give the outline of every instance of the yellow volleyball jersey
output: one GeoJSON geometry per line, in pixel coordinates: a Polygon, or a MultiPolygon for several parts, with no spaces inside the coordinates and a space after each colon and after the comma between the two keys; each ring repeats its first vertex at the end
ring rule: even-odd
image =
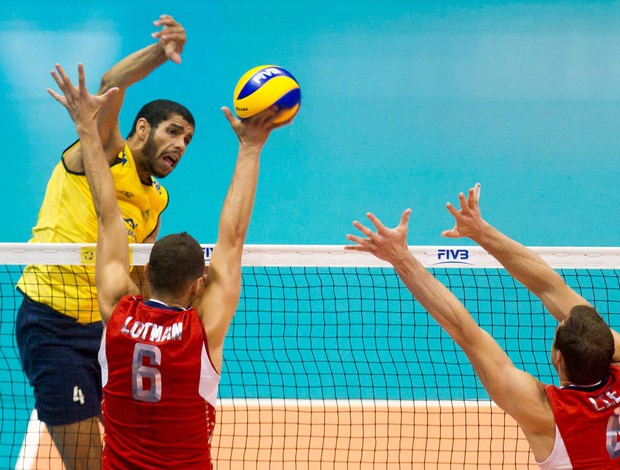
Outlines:
{"type": "MultiPolygon", "coordinates": [[[[95,243],[97,238],[97,220],[91,194],[85,174],[72,173],[64,166],[64,157],[56,166],[48,183],[44,199],[33,234],[32,243],[95,243]]],[[[100,321],[94,273],[94,266],[58,266],[28,265],[16,287],[35,301],[48,305],[58,312],[74,318],[80,323],[88,323],[100,321]]],[[[116,188],[118,202],[127,227],[129,243],[142,243],[156,228],[160,215],[168,204],[168,192],[152,177],[152,185],[145,185],[140,181],[133,156],[127,144],[111,166],[116,188]]]]}

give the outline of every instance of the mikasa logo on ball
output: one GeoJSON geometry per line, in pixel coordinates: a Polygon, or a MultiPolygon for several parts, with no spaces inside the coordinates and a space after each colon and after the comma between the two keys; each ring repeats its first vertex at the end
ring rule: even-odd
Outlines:
{"type": "Polygon", "coordinates": [[[259,85],[263,79],[264,80],[275,75],[282,75],[282,73],[279,69],[275,68],[267,68],[258,73],[254,78],[253,76],[252,81],[259,85]]]}

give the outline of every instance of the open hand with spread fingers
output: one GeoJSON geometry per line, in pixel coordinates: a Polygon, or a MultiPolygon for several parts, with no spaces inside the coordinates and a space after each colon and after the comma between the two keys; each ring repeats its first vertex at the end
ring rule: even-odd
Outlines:
{"type": "Polygon", "coordinates": [[[59,64],[55,65],[56,70],[52,70],[51,74],[62,92],[61,95],[48,87],[47,92],[67,109],[73,121],[79,126],[86,126],[96,122],[97,116],[104,105],[112,96],[118,92],[118,87],[111,88],[101,95],[91,95],[86,87],[84,67],[81,63],[78,66],[78,86],[76,87],[64,70],[59,64]]]}
{"type": "Polygon", "coordinates": [[[367,213],[368,218],[376,228],[376,232],[358,221],[354,221],[353,224],[366,238],[360,236],[349,234],[345,237],[350,241],[357,243],[357,245],[349,245],[345,246],[345,250],[368,252],[383,260],[394,264],[408,252],[407,239],[409,218],[412,209],[406,209],[402,215],[399,225],[391,229],[387,227],[372,213],[367,213]]]}
{"type": "Polygon", "coordinates": [[[455,219],[455,225],[452,229],[443,231],[441,235],[447,238],[457,238],[466,237],[470,238],[474,237],[482,231],[487,224],[482,218],[479,206],[481,184],[478,182],[475,186],[469,189],[467,197],[461,192],[458,197],[461,209],[456,209],[449,201],[445,206],[455,219]]]}

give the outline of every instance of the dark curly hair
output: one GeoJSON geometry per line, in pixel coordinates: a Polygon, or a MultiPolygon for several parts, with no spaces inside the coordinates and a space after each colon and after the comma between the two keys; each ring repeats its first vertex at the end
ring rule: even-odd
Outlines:
{"type": "Polygon", "coordinates": [[[149,102],[142,107],[135,118],[130,132],[128,138],[134,135],[136,131],[137,123],[141,118],[145,119],[153,129],[157,128],[159,124],[174,115],[179,115],[193,127],[195,128],[195,121],[193,116],[189,110],[184,106],[174,101],[160,99],[149,102]]]}

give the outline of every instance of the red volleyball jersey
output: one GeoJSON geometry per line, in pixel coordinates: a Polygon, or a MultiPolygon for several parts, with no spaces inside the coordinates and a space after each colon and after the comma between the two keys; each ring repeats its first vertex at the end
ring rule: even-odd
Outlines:
{"type": "Polygon", "coordinates": [[[102,459],[104,468],[150,469],[155,468],[212,469],[210,447],[215,421],[215,407],[220,376],[209,359],[205,330],[194,308],[185,310],[169,308],[153,301],[144,302],[141,297],[125,296],[117,305],[104,332],[99,357],[102,369],[103,398],[102,407],[105,429],[102,459]]]}
{"type": "Polygon", "coordinates": [[[559,388],[550,384],[545,389],[551,403],[557,427],[565,446],[572,468],[597,470],[610,469],[620,469],[620,370],[616,366],[611,366],[608,376],[602,383],[588,387],[571,386],[559,388]]]}

